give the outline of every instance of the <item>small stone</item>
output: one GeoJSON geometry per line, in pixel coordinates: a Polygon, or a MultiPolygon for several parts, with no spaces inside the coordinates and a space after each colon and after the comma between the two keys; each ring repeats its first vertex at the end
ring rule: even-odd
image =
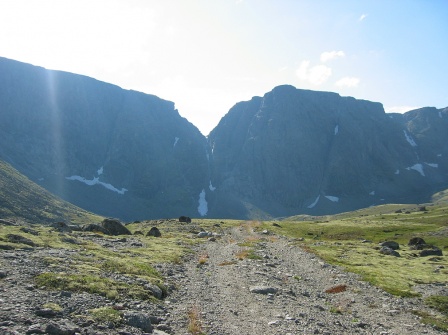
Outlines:
{"type": "Polygon", "coordinates": [[[253,286],[249,288],[249,290],[251,293],[262,294],[266,294],[264,295],[270,294],[274,294],[278,292],[278,289],[273,287],[261,286],[253,286]]]}

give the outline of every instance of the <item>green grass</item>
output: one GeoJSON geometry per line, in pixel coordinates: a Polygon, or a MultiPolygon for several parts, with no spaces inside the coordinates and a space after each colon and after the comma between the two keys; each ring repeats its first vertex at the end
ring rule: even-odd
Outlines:
{"type": "Polygon", "coordinates": [[[320,217],[318,221],[281,221],[281,227],[275,227],[270,223],[266,222],[257,229],[268,229],[280,235],[301,240],[297,244],[309,251],[315,253],[329,263],[342,266],[348,270],[360,274],[364,280],[382,288],[391,294],[407,297],[419,295],[413,289],[414,284],[433,283],[446,283],[448,272],[448,259],[446,255],[433,260],[429,257],[416,257],[416,251],[410,250],[406,243],[413,237],[423,237],[428,244],[433,244],[446,251],[448,247],[448,208],[444,206],[426,206],[427,211],[421,211],[418,205],[409,205],[405,208],[408,213],[394,213],[398,209],[403,209],[405,205],[386,205],[373,208],[332,216],[320,217]],[[387,240],[399,242],[401,258],[382,255],[378,252],[378,243],[387,240]],[[436,273],[435,268],[441,265],[445,267],[436,273]],[[372,241],[369,243],[362,243],[363,240],[372,241]]]}
{"type": "Polygon", "coordinates": [[[95,321],[105,323],[112,323],[116,326],[120,324],[123,321],[122,316],[120,312],[110,307],[102,307],[95,309],[89,310],[89,312],[91,316],[95,321]]]}

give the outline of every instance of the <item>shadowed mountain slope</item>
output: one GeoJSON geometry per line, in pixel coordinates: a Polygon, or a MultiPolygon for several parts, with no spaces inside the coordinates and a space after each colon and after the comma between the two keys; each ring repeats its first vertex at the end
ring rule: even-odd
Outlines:
{"type": "Polygon", "coordinates": [[[199,194],[209,183],[205,139],[198,129],[179,115],[173,103],[154,96],[127,90],[83,76],[57,71],[52,71],[6,59],[0,57],[0,126],[0,158],[8,162],[31,179],[66,200],[95,213],[127,219],[150,218],[181,215],[197,215],[199,194]]]}
{"type": "Polygon", "coordinates": [[[57,221],[64,221],[74,223],[86,223],[100,221],[102,218],[79,208],[56,197],[38,185],[32,182],[8,164],[0,160],[0,218],[13,219],[22,218],[34,223],[49,223],[57,221]]]}
{"type": "Polygon", "coordinates": [[[448,187],[448,109],[424,108],[402,114],[386,114],[380,103],[340,96],[336,93],[302,90],[289,86],[280,86],[260,97],[235,104],[206,139],[191,123],[179,115],[173,103],[148,94],[127,90],[83,76],[59,71],[52,71],[0,57],[0,157],[33,181],[62,198],[89,211],[126,220],[148,219],[180,216],[224,218],[263,218],[288,216],[300,213],[315,215],[337,213],[383,203],[416,203],[429,201],[432,194],[448,187]]]}
{"type": "Polygon", "coordinates": [[[246,213],[256,211],[275,216],[281,216],[297,213],[319,214],[340,212],[387,202],[420,202],[429,199],[430,195],[448,183],[448,109],[440,110],[429,108],[412,111],[404,115],[385,113],[381,104],[347,97],[342,97],[335,93],[300,90],[290,86],[279,86],[262,97],[255,97],[249,101],[236,104],[209,135],[209,144],[213,151],[213,181],[224,198],[240,199],[241,204],[246,204],[246,213]]]}

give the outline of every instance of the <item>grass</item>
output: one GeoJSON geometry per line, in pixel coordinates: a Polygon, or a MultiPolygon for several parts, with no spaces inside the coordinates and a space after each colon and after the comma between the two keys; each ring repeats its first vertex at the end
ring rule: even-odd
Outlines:
{"type": "Polygon", "coordinates": [[[342,266],[348,270],[360,274],[362,278],[394,295],[409,297],[418,295],[413,289],[414,284],[435,283],[445,283],[447,278],[448,257],[444,256],[438,258],[424,257],[416,257],[416,251],[410,250],[407,244],[411,237],[423,237],[427,243],[435,245],[444,250],[448,249],[448,210],[446,206],[426,206],[427,211],[421,211],[418,205],[385,205],[358,211],[332,216],[322,217],[314,221],[281,221],[281,227],[276,227],[269,223],[263,223],[259,229],[268,229],[279,235],[283,235],[297,240],[296,244],[306,250],[314,253],[329,263],[342,266]],[[387,240],[399,242],[401,257],[398,258],[379,254],[377,247],[378,243],[387,240]],[[444,266],[440,271],[435,272],[435,267],[444,266]],[[394,213],[399,209],[403,208],[402,213],[394,213]]]}
{"type": "Polygon", "coordinates": [[[196,305],[191,307],[188,311],[188,330],[190,334],[195,335],[205,335],[205,333],[202,327],[202,323],[200,310],[198,306],[197,307],[196,305]]]}
{"type": "Polygon", "coordinates": [[[44,303],[43,308],[50,309],[56,312],[61,312],[63,310],[61,306],[55,303],[50,302],[45,304],[44,303]]]}
{"type": "Polygon", "coordinates": [[[115,325],[116,326],[122,322],[123,321],[122,316],[120,312],[110,307],[100,307],[100,308],[89,310],[89,312],[91,316],[95,321],[105,323],[111,323],[115,325]]]}

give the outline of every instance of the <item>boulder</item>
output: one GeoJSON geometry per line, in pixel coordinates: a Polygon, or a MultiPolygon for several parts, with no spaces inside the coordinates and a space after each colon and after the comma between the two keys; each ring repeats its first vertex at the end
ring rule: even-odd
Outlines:
{"type": "Polygon", "coordinates": [[[398,250],[399,248],[399,244],[397,242],[393,241],[386,241],[379,244],[381,245],[379,246],[383,247],[387,247],[393,250],[398,250]]]}
{"type": "Polygon", "coordinates": [[[152,227],[148,233],[147,232],[147,236],[160,237],[161,237],[161,233],[159,229],[156,227],[152,227]]]}
{"type": "Polygon", "coordinates": [[[108,233],[106,234],[115,236],[120,235],[132,235],[132,234],[119,220],[115,219],[104,219],[100,224],[108,233]]]}
{"type": "Polygon", "coordinates": [[[180,216],[179,218],[179,222],[191,223],[191,218],[186,216],[180,216]]]}
{"type": "Polygon", "coordinates": [[[83,226],[82,230],[84,231],[93,232],[99,233],[108,234],[108,231],[100,225],[91,223],[92,224],[88,224],[84,226],[83,226]]]}
{"type": "Polygon", "coordinates": [[[398,252],[391,248],[386,246],[382,246],[384,247],[381,247],[380,252],[381,254],[394,256],[396,257],[400,257],[400,254],[398,252]]]}
{"type": "Polygon", "coordinates": [[[213,233],[209,232],[202,231],[198,233],[197,236],[199,238],[211,237],[213,235],[211,234],[213,233]]]}
{"type": "Polygon", "coordinates": [[[412,237],[408,243],[408,246],[425,245],[426,245],[426,243],[423,238],[418,237],[414,237],[413,239],[412,237]]]}
{"type": "Polygon", "coordinates": [[[149,315],[142,313],[130,312],[124,313],[124,317],[126,324],[132,327],[138,328],[144,331],[145,332],[152,332],[153,329],[151,321],[149,315]]]}
{"type": "Polygon", "coordinates": [[[56,222],[51,224],[50,226],[60,232],[72,232],[72,229],[66,223],[61,221],[62,222],[56,222]]]}
{"type": "Polygon", "coordinates": [[[419,255],[420,257],[433,256],[443,256],[442,250],[437,247],[433,246],[432,247],[431,249],[425,249],[421,251],[420,251],[419,255]]]}

